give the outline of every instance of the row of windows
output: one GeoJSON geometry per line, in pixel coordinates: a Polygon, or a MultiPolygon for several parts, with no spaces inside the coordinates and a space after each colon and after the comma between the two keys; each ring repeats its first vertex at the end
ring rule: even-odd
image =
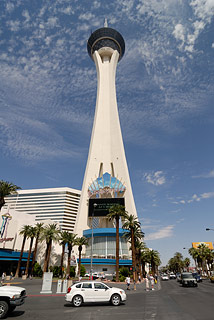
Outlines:
{"type": "Polygon", "coordinates": [[[64,196],[68,195],[73,196],[80,197],[80,194],[78,194],[66,191],[59,191],[55,192],[50,192],[34,193],[19,193],[8,195],[7,198],[22,197],[34,197],[43,196],[41,197],[46,196],[57,196],[66,195],[64,196]]]}
{"type": "Polygon", "coordinates": [[[75,207],[70,205],[64,204],[52,204],[54,205],[48,204],[50,205],[42,204],[22,204],[18,203],[16,206],[17,211],[19,207],[20,208],[32,208],[30,209],[36,208],[34,209],[41,208],[51,208],[49,209],[57,207],[68,208],[68,209],[72,208],[77,209],[78,207],[79,206],[75,206],[75,207]]]}
{"type": "MultiPolygon", "coordinates": [[[[95,255],[104,256],[111,255],[115,255],[116,247],[116,237],[106,236],[102,236],[104,237],[94,237],[93,240],[93,254],[95,255]]],[[[120,255],[128,255],[128,248],[125,239],[120,237],[120,255]]],[[[91,253],[91,239],[88,239],[88,245],[86,248],[86,256],[89,256],[91,253]]]]}

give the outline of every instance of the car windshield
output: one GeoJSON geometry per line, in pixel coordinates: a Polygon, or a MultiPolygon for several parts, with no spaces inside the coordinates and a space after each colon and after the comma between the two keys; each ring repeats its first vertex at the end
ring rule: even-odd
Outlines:
{"type": "Polygon", "coordinates": [[[182,278],[193,278],[193,275],[190,273],[186,274],[182,274],[182,278]]]}

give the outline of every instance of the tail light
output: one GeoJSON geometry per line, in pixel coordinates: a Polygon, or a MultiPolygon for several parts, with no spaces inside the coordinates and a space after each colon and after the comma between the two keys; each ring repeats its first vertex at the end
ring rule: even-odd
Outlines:
{"type": "Polygon", "coordinates": [[[67,293],[70,293],[71,289],[71,288],[70,286],[67,290],[67,293]]]}

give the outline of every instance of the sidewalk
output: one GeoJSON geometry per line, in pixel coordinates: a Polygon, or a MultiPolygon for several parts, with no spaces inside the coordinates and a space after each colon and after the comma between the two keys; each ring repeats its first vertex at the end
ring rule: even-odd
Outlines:
{"type": "MultiPolygon", "coordinates": [[[[28,277],[25,281],[21,278],[16,278],[16,279],[5,281],[4,285],[13,285],[23,287],[27,290],[27,295],[39,295],[42,288],[42,279],[33,278],[31,281],[28,277]]],[[[143,292],[147,293],[149,292],[146,292],[145,281],[144,282],[138,283],[136,285],[136,290],[134,290],[134,285],[132,281],[130,285],[130,290],[127,290],[127,286],[126,283],[116,282],[105,282],[108,286],[113,287],[117,287],[122,289],[126,291],[127,294],[141,293],[143,292]]],[[[52,285],[52,294],[55,295],[57,290],[57,280],[54,279],[52,285]]],[[[160,290],[161,286],[160,285],[160,281],[158,281],[158,283],[154,285],[155,291],[160,290]]]]}

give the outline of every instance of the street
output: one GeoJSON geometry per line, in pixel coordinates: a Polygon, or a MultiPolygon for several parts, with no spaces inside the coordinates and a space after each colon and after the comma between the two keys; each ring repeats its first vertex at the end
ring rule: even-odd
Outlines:
{"type": "MultiPolygon", "coordinates": [[[[118,320],[123,319],[148,320],[152,319],[163,320],[213,320],[214,285],[208,279],[199,284],[197,288],[184,288],[175,280],[161,281],[156,286],[155,291],[145,292],[145,283],[137,284],[137,291],[131,290],[127,292],[127,302],[117,307],[114,307],[108,304],[88,304],[76,309],[70,304],[66,303],[63,295],[55,295],[56,283],[53,287],[53,295],[40,295],[41,283],[36,280],[28,281],[18,284],[27,288],[28,297],[24,305],[17,308],[8,318],[23,320],[27,319],[44,320],[48,319],[91,320],[118,320]]],[[[125,288],[124,284],[111,285],[125,288]]]]}

